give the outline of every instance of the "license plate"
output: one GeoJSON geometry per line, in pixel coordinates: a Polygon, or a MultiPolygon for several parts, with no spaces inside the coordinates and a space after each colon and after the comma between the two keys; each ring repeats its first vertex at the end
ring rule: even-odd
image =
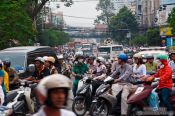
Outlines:
{"type": "Polygon", "coordinates": [[[145,87],[138,87],[135,93],[136,94],[138,94],[142,92],[144,88],[145,87]]]}

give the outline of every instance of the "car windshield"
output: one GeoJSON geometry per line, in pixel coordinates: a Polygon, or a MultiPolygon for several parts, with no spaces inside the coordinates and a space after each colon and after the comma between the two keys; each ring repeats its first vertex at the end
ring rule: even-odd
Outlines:
{"type": "Polygon", "coordinates": [[[116,47],[112,47],[112,51],[122,51],[123,49],[123,47],[121,46],[114,46],[116,47]]]}
{"type": "Polygon", "coordinates": [[[99,50],[97,51],[101,52],[105,52],[110,53],[110,47],[101,47],[97,49],[99,50]]]}
{"type": "Polygon", "coordinates": [[[14,67],[19,67],[24,68],[25,62],[24,64],[25,60],[25,54],[23,53],[15,53],[9,52],[7,53],[0,53],[0,58],[2,61],[5,60],[10,60],[11,62],[11,66],[14,67]]]}

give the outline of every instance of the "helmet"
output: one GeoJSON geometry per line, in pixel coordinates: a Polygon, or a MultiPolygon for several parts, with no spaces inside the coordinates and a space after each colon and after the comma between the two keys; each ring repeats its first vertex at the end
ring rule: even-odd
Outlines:
{"type": "Polygon", "coordinates": [[[4,67],[3,66],[3,63],[1,59],[0,61],[0,68],[4,67]]]}
{"type": "Polygon", "coordinates": [[[43,58],[45,62],[47,60],[48,56],[45,56],[43,58]]]}
{"type": "Polygon", "coordinates": [[[43,58],[42,57],[38,57],[34,60],[37,61],[41,61],[39,62],[44,63],[45,62],[43,58]]]}
{"type": "Polygon", "coordinates": [[[97,57],[97,60],[101,62],[105,62],[105,59],[102,57],[97,57]]]}
{"type": "Polygon", "coordinates": [[[60,60],[64,58],[62,53],[61,55],[57,55],[57,58],[60,60]]]}
{"type": "Polygon", "coordinates": [[[9,60],[5,60],[4,59],[3,64],[7,66],[5,67],[10,67],[11,66],[11,62],[9,60]]]}
{"type": "Polygon", "coordinates": [[[142,55],[137,53],[136,54],[135,53],[133,57],[135,58],[137,58],[141,59],[142,57],[142,55]]]}
{"type": "Polygon", "coordinates": [[[146,59],[154,59],[154,56],[152,54],[148,54],[146,57],[146,59]]]}
{"type": "Polygon", "coordinates": [[[95,56],[91,56],[87,59],[94,60],[97,58],[95,56]]]}
{"type": "Polygon", "coordinates": [[[59,74],[54,74],[49,76],[48,76],[42,79],[38,85],[37,88],[38,91],[42,93],[41,94],[47,98],[48,92],[48,90],[57,88],[61,88],[70,89],[71,87],[71,82],[69,78],[63,75],[59,74]]]}
{"type": "Polygon", "coordinates": [[[128,56],[126,54],[122,53],[121,52],[118,56],[118,59],[123,60],[121,61],[127,62],[128,58],[128,56]]]}
{"type": "Polygon", "coordinates": [[[55,58],[51,56],[47,58],[47,61],[54,63],[55,63],[55,58]]]}
{"type": "Polygon", "coordinates": [[[158,58],[160,60],[167,60],[168,58],[168,56],[166,55],[159,55],[158,58]]]}
{"type": "Polygon", "coordinates": [[[76,55],[76,57],[77,61],[79,58],[83,58],[84,60],[84,56],[80,54],[76,55]]]}

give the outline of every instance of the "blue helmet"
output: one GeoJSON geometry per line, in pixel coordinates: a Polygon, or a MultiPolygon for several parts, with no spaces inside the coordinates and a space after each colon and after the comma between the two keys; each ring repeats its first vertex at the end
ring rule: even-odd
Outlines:
{"type": "Polygon", "coordinates": [[[121,61],[127,62],[128,60],[128,56],[125,54],[124,53],[120,53],[118,56],[118,59],[123,60],[121,61]]]}

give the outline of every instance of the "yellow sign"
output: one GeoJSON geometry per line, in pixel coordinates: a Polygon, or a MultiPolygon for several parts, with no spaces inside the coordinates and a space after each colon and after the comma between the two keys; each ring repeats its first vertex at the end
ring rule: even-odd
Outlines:
{"type": "Polygon", "coordinates": [[[161,27],[160,30],[160,36],[172,36],[172,28],[170,27],[161,27]]]}

